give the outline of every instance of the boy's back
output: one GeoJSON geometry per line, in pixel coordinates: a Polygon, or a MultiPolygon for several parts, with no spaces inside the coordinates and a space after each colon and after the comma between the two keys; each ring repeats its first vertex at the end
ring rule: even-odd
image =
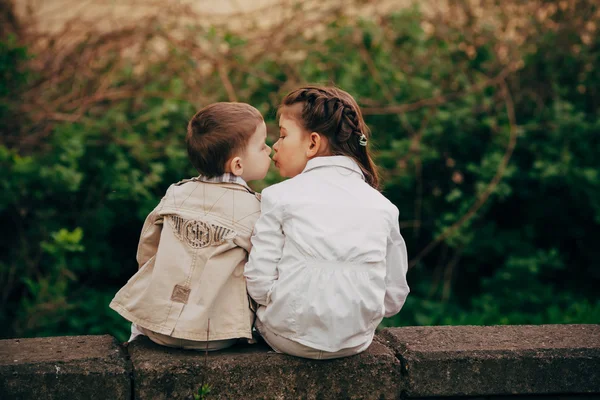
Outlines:
{"type": "Polygon", "coordinates": [[[260,201],[244,184],[203,182],[198,177],[171,186],[159,204],[146,220],[140,240],[137,256],[140,269],[116,295],[110,306],[126,318],[140,327],[175,338],[194,340],[214,340],[237,338],[250,338],[253,316],[246,293],[243,271],[249,249],[252,230],[260,211],[260,201]]]}

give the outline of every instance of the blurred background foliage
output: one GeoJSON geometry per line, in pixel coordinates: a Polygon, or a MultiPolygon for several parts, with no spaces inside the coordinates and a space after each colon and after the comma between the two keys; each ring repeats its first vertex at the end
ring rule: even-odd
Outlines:
{"type": "MultiPolygon", "coordinates": [[[[124,341],[129,324],[107,307],[112,296],[136,270],[135,251],[143,220],[172,182],[194,175],[183,148],[186,123],[196,110],[213,101],[244,101],[256,106],[266,117],[271,143],[276,137],[275,110],[284,93],[303,83],[335,84],[356,96],[373,134],[373,144],[385,184],[384,192],[398,207],[411,262],[409,281],[412,291],[403,310],[384,325],[600,323],[600,175],[600,7],[591,0],[546,1],[490,0],[422,2],[418,5],[377,7],[370,1],[281,2],[279,16],[265,25],[258,17],[238,16],[238,24],[211,22],[184,6],[169,8],[110,29],[98,29],[75,17],[53,32],[36,31],[36,21],[17,19],[10,1],[1,0],[0,55],[0,226],[4,227],[0,247],[0,337],[111,333],[124,341]]],[[[257,190],[280,180],[273,169],[257,190]]]]}

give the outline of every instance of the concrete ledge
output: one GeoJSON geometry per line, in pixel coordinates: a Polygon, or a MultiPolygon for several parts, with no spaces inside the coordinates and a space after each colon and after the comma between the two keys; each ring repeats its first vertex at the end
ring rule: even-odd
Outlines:
{"type": "Polygon", "coordinates": [[[368,350],[357,356],[343,359],[324,361],[310,361],[275,353],[263,345],[244,346],[206,355],[201,352],[169,349],[159,346],[144,338],[132,343],[128,348],[134,369],[134,387],[135,399],[188,399],[205,382],[211,385],[210,399],[282,399],[313,398],[326,399],[334,398],[345,399],[364,398],[398,399],[403,389],[400,371],[400,363],[391,350],[377,341],[372,344],[368,350]]]}
{"type": "Polygon", "coordinates": [[[408,381],[407,396],[412,397],[445,396],[479,396],[521,394],[553,394],[600,393],[600,325],[546,325],[542,326],[450,326],[395,328],[385,330],[380,334],[394,350],[402,363],[402,370],[408,381]]]}
{"type": "Polygon", "coordinates": [[[467,399],[535,399],[586,400],[600,397],[600,325],[547,325],[543,326],[503,326],[485,327],[459,326],[388,328],[379,333],[371,347],[363,354],[345,359],[326,361],[305,360],[274,353],[263,345],[239,346],[206,356],[201,352],[170,349],[156,345],[145,338],[138,339],[124,351],[110,336],[89,336],[0,340],[0,399],[191,399],[204,381],[213,387],[208,399],[294,399],[298,398],[319,399],[413,399],[420,398],[467,399]]]}
{"type": "Polygon", "coordinates": [[[0,399],[99,399],[131,399],[131,390],[130,367],[122,350],[113,337],[108,335],[101,336],[81,336],[0,340],[0,399]]]}

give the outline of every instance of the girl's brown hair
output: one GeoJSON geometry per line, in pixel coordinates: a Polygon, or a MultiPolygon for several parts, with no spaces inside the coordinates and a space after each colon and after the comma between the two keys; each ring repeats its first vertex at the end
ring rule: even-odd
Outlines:
{"type": "Polygon", "coordinates": [[[340,89],[333,87],[307,86],[292,91],[284,98],[280,106],[279,113],[281,113],[283,108],[302,103],[302,114],[294,116],[304,129],[310,132],[316,132],[325,136],[328,140],[332,155],[341,155],[350,157],[355,160],[360,167],[368,184],[379,191],[379,181],[378,172],[370,154],[369,148],[370,144],[364,146],[359,143],[362,135],[369,139],[370,132],[362,116],[359,106],[350,94],[340,89]]]}

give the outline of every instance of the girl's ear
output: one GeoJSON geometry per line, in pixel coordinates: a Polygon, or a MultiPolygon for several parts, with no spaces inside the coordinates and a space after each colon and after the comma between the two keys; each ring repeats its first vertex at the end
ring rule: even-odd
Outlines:
{"type": "Polygon", "coordinates": [[[327,151],[328,147],[326,138],[320,134],[316,132],[312,132],[309,136],[309,145],[306,154],[307,158],[312,158],[318,155],[321,155],[327,151]]]}
{"type": "Polygon", "coordinates": [[[243,168],[242,159],[239,157],[233,157],[228,163],[229,171],[233,174],[237,176],[241,176],[243,172],[243,168]]]}

